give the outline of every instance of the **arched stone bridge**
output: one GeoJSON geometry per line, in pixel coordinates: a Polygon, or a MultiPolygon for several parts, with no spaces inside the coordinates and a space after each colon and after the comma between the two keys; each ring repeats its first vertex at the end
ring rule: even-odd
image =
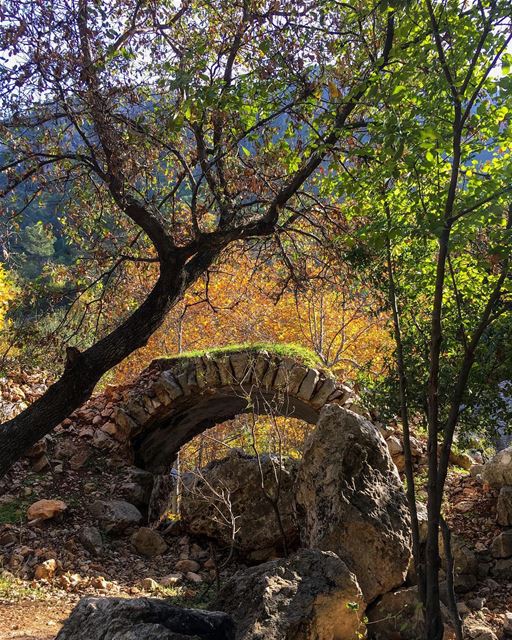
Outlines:
{"type": "Polygon", "coordinates": [[[284,357],[263,350],[243,350],[227,353],[214,352],[200,357],[155,360],[141,376],[124,405],[117,408],[114,418],[126,441],[131,443],[137,465],[156,473],[166,473],[174,461],[180,448],[195,436],[207,429],[243,413],[254,412],[299,418],[311,424],[316,423],[320,410],[325,404],[333,402],[359,411],[354,392],[325,372],[308,366],[290,357],[284,357]]]}

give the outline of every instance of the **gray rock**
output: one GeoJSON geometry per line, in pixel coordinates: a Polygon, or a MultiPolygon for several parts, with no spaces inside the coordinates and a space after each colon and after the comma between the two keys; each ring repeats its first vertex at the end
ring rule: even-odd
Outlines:
{"type": "Polygon", "coordinates": [[[240,571],[233,576],[220,591],[212,606],[231,614],[236,624],[236,640],[327,640],[356,638],[358,632],[363,631],[362,621],[365,605],[355,577],[334,553],[311,550],[303,550],[291,557],[270,562],[240,571]]]}
{"type": "Polygon", "coordinates": [[[101,529],[107,532],[114,533],[122,533],[127,529],[138,525],[142,519],[142,515],[138,509],[130,503],[120,500],[98,500],[90,505],[89,509],[91,513],[97,520],[101,529]]]}
{"type": "Polygon", "coordinates": [[[470,609],[474,611],[480,611],[484,607],[486,603],[486,599],[483,597],[477,597],[479,596],[467,600],[467,604],[470,609]]]}
{"type": "Polygon", "coordinates": [[[491,571],[492,576],[501,580],[506,580],[510,581],[512,576],[512,558],[508,558],[506,559],[497,559],[491,571]]]}
{"type": "Polygon", "coordinates": [[[502,526],[512,526],[512,486],[505,486],[501,488],[498,498],[497,505],[497,523],[502,526]]]}
{"type": "Polygon", "coordinates": [[[126,480],[121,486],[122,497],[132,504],[139,508],[144,508],[149,505],[154,484],[154,477],[152,473],[136,467],[129,468],[126,480]]]}
{"type": "Polygon", "coordinates": [[[95,556],[100,556],[103,551],[103,541],[99,529],[93,526],[85,526],[80,529],[78,536],[80,541],[86,550],[95,556]]]}
{"type": "Polygon", "coordinates": [[[494,558],[507,558],[512,557],[512,530],[507,530],[498,535],[493,541],[491,547],[491,551],[494,558]]]}
{"type": "Polygon", "coordinates": [[[375,427],[365,419],[332,403],[323,409],[317,426],[306,444],[303,461],[298,474],[296,486],[296,504],[303,546],[336,552],[356,575],[366,601],[368,602],[402,584],[405,578],[411,556],[410,539],[410,521],[404,490],[395,466],[392,461],[385,441],[375,427]]]}
{"type": "Polygon", "coordinates": [[[500,488],[507,485],[512,485],[512,447],[507,448],[498,452],[490,461],[485,464],[482,470],[482,478],[493,487],[500,488]]]}
{"type": "Polygon", "coordinates": [[[202,611],[171,606],[162,600],[147,598],[130,599],[114,598],[103,599],[95,598],[83,598],[73,610],[55,640],[183,640],[187,638],[211,640],[234,640],[234,627],[232,619],[224,613],[202,611]]]}
{"type": "MultiPolygon", "coordinates": [[[[282,535],[277,516],[270,501],[266,498],[261,486],[262,478],[257,458],[233,449],[229,456],[221,460],[213,462],[196,475],[190,474],[185,478],[181,506],[182,523],[185,530],[193,535],[204,535],[226,545],[231,545],[233,531],[231,515],[236,518],[236,534],[234,540],[235,547],[246,553],[257,553],[259,560],[268,558],[275,548],[282,548],[282,535]]],[[[265,455],[260,457],[264,488],[273,497],[279,496],[278,508],[288,547],[299,537],[293,511],[293,487],[298,463],[290,459],[279,462],[278,458],[265,455]]]]}
{"type": "Polygon", "coordinates": [[[147,557],[154,557],[163,554],[168,549],[166,542],[160,534],[154,530],[146,527],[141,527],[131,535],[131,542],[137,552],[147,557]]]}

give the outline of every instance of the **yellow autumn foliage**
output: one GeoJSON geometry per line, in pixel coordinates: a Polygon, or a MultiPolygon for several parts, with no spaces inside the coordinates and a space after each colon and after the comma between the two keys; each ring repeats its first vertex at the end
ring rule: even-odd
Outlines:
{"type": "Polygon", "coordinates": [[[242,255],[234,264],[224,264],[205,281],[197,283],[171,312],[163,326],[154,334],[146,346],[132,355],[117,368],[115,376],[117,382],[124,382],[134,377],[156,357],[190,351],[247,343],[292,343],[299,344],[314,352],[323,366],[342,380],[354,380],[359,369],[369,370],[378,374],[382,372],[386,359],[392,348],[387,315],[374,313],[375,304],[368,293],[333,287],[331,283],[314,282],[310,288],[297,294],[288,290],[275,294],[279,286],[271,266],[263,267],[255,274],[253,262],[242,255]]]}
{"type": "MultiPolygon", "coordinates": [[[[0,264],[0,334],[6,329],[6,316],[10,302],[14,299],[16,291],[14,284],[12,283],[6,270],[0,264]]],[[[0,338],[0,345],[1,343],[1,336],[0,338]]]]}

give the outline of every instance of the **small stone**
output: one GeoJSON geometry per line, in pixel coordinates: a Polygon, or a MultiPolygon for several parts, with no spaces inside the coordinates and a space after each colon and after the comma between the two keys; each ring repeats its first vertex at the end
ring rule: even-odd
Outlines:
{"type": "Polygon", "coordinates": [[[80,541],[86,550],[96,556],[100,556],[103,551],[103,541],[99,529],[93,526],[87,526],[81,528],[78,535],[80,541]]]}
{"type": "Polygon", "coordinates": [[[33,445],[25,454],[29,459],[37,459],[41,457],[47,450],[47,442],[45,438],[43,438],[33,445]]]}
{"type": "Polygon", "coordinates": [[[210,558],[204,563],[203,567],[208,570],[215,569],[216,565],[215,560],[214,562],[213,558],[210,558]]]}
{"type": "Polygon", "coordinates": [[[96,589],[104,590],[108,590],[109,584],[106,579],[102,576],[96,576],[98,577],[93,577],[90,581],[90,586],[96,589]]]}
{"type": "Polygon", "coordinates": [[[113,445],[113,441],[107,434],[100,430],[99,430],[94,433],[93,441],[93,445],[98,448],[103,449],[109,448],[113,445]]]}
{"type": "Polygon", "coordinates": [[[453,508],[461,513],[467,513],[471,511],[474,507],[474,503],[472,501],[466,500],[460,500],[462,501],[456,503],[453,508]]]}
{"type": "Polygon", "coordinates": [[[203,578],[198,574],[194,572],[187,572],[185,577],[188,581],[199,584],[203,582],[203,578]]]}
{"type": "Polygon", "coordinates": [[[167,544],[160,534],[152,529],[145,527],[141,527],[131,536],[131,542],[137,551],[139,553],[145,556],[152,557],[163,554],[167,549],[167,544]]]}
{"type": "Polygon", "coordinates": [[[90,455],[89,449],[82,449],[70,458],[69,463],[72,470],[76,471],[83,467],[88,460],[90,455]]]}
{"type": "Polygon", "coordinates": [[[54,559],[49,559],[38,565],[36,567],[34,576],[36,580],[48,580],[53,578],[57,569],[57,561],[54,559]]]}
{"type": "Polygon", "coordinates": [[[201,548],[198,544],[194,543],[190,548],[190,555],[191,559],[198,561],[202,561],[206,560],[209,556],[208,551],[201,548]]]}
{"type": "Polygon", "coordinates": [[[141,585],[144,590],[150,592],[154,592],[159,590],[160,586],[158,582],[157,581],[153,579],[148,577],[149,578],[146,578],[141,581],[141,585]]]}
{"type": "Polygon", "coordinates": [[[471,610],[475,611],[480,611],[484,606],[486,602],[486,599],[482,597],[476,597],[474,598],[470,599],[466,602],[471,610]]]}
{"type": "Polygon", "coordinates": [[[159,584],[165,587],[173,586],[179,583],[183,580],[183,573],[173,573],[159,579],[159,584]]]}
{"type": "Polygon", "coordinates": [[[115,424],[111,422],[107,422],[101,427],[101,431],[111,436],[115,437],[117,433],[117,428],[115,424]]]}
{"type": "Polygon", "coordinates": [[[46,455],[42,455],[41,457],[36,459],[32,461],[31,466],[31,468],[34,472],[39,473],[43,471],[49,467],[49,460],[47,456],[46,455]]]}
{"type": "Polygon", "coordinates": [[[200,564],[193,560],[180,560],[175,564],[175,569],[177,572],[181,572],[185,573],[198,571],[200,568],[200,564]]]}
{"type": "Polygon", "coordinates": [[[61,500],[52,500],[42,499],[32,504],[27,511],[27,516],[29,520],[43,520],[52,519],[67,509],[66,503],[61,500]]]}

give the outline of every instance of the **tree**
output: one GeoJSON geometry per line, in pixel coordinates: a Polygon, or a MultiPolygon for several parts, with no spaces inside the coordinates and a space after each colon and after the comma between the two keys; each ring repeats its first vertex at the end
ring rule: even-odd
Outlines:
{"type": "Polygon", "coordinates": [[[305,209],[298,194],[338,142],[361,125],[358,116],[359,103],[387,64],[393,41],[395,12],[367,7],[340,10],[337,2],[280,2],[268,4],[249,0],[231,3],[210,1],[185,2],[177,8],[173,2],[133,0],[97,4],[89,0],[64,0],[49,4],[42,0],[6,0],[1,9],[0,50],[11,57],[1,69],[3,184],[1,194],[7,211],[13,216],[27,205],[16,191],[32,179],[45,191],[72,184],[75,200],[63,216],[65,224],[77,226],[77,240],[94,246],[95,284],[101,281],[102,290],[96,306],[101,310],[106,289],[113,283],[112,275],[128,263],[159,266],[148,296],[126,317],[118,318],[82,353],[70,348],[62,376],[36,403],[0,428],[0,475],[29,447],[87,399],[101,376],[146,342],[187,289],[232,242],[268,236],[296,221],[305,209]]]}
{"type": "MultiPolygon", "coordinates": [[[[427,1],[409,6],[410,16],[416,26],[409,35],[419,44],[396,58],[391,81],[378,84],[372,90],[379,92],[380,110],[370,110],[367,135],[355,137],[336,158],[346,171],[332,166],[323,179],[322,193],[335,191],[344,195],[343,210],[354,226],[354,238],[344,246],[346,253],[387,295],[394,322],[395,370],[392,382],[399,390],[397,407],[403,423],[408,500],[413,520],[413,543],[420,589],[425,602],[426,638],[433,640],[444,636],[439,599],[439,528],[443,527],[442,500],[450,453],[457,429],[464,421],[464,407],[474,404],[471,395],[490,391],[484,371],[491,352],[489,345],[510,333],[511,293],[512,211],[510,109],[510,4],[497,1],[469,4],[427,1]],[[425,558],[421,555],[416,514],[414,480],[409,437],[410,418],[421,414],[428,429],[428,538],[425,558]]],[[[459,624],[457,611],[452,600],[454,623],[459,624]]]]}

